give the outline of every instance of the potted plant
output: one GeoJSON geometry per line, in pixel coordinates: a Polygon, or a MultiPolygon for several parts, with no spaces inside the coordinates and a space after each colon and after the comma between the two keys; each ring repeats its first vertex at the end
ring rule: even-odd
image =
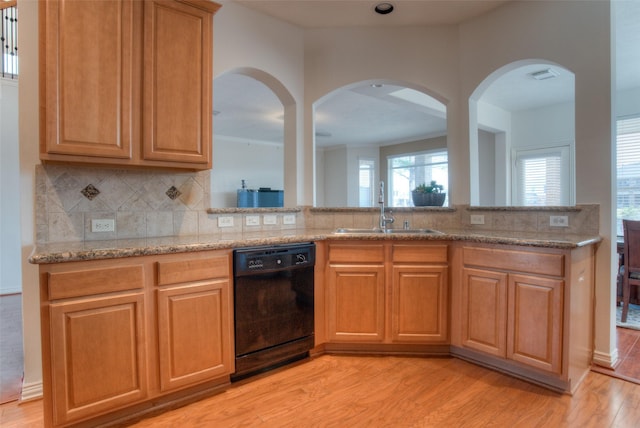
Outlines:
{"type": "Polygon", "coordinates": [[[434,180],[428,185],[424,183],[417,186],[412,192],[412,197],[414,206],[443,206],[446,195],[443,191],[444,187],[434,180]]]}

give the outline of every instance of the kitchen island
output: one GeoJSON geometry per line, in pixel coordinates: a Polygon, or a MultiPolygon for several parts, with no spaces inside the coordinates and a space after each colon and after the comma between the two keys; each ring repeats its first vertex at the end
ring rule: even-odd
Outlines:
{"type": "Polygon", "coordinates": [[[315,353],[398,353],[416,355],[450,355],[478,363],[556,390],[572,393],[590,367],[592,350],[593,256],[599,236],[555,235],[441,229],[439,234],[392,233],[337,234],[334,229],[300,229],[259,232],[38,245],[29,260],[40,268],[45,416],[48,426],[84,426],[121,419],[175,405],[226,389],[233,371],[232,249],[297,242],[315,242],[317,246],[315,277],[315,353]]]}

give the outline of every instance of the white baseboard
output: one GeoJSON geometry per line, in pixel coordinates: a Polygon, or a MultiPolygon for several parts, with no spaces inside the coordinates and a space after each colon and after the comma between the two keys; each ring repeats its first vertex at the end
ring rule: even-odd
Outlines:
{"type": "Polygon", "coordinates": [[[23,383],[22,388],[20,402],[33,401],[31,400],[41,399],[43,396],[43,385],[41,381],[40,382],[36,382],[28,384],[23,383]]]}
{"type": "Polygon", "coordinates": [[[619,362],[619,358],[618,349],[614,347],[614,350],[610,353],[605,353],[595,350],[593,356],[593,363],[600,366],[610,369],[614,369],[619,362]]]}
{"type": "Polygon", "coordinates": [[[0,296],[3,295],[17,294],[22,292],[22,289],[20,285],[15,285],[17,286],[6,286],[0,287],[0,296]]]}

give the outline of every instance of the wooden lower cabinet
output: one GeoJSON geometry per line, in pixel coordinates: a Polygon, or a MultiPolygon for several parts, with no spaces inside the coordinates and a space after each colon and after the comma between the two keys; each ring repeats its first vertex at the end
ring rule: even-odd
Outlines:
{"type": "Polygon", "coordinates": [[[93,297],[53,303],[50,307],[51,367],[52,393],[55,405],[53,416],[55,426],[88,417],[144,399],[148,394],[148,374],[146,364],[146,337],[144,317],[144,296],[142,292],[134,292],[101,297],[93,297]]]}
{"type": "Polygon", "coordinates": [[[406,243],[399,241],[356,242],[329,242],[328,249],[327,301],[328,338],[330,342],[419,344],[444,343],[448,340],[448,284],[447,245],[438,244],[406,243]]]}
{"type": "Polygon", "coordinates": [[[160,391],[168,391],[229,374],[233,371],[233,348],[231,334],[232,322],[231,309],[232,305],[229,272],[229,260],[226,255],[198,260],[183,259],[158,263],[159,282],[186,281],[177,285],[163,287],[157,290],[157,313],[160,372],[160,391]]]}
{"type": "Polygon", "coordinates": [[[465,316],[462,326],[462,335],[465,346],[499,357],[513,360],[554,373],[560,373],[561,367],[563,280],[475,269],[464,269],[462,312],[465,316]]]}
{"type": "Polygon", "coordinates": [[[507,354],[507,358],[530,366],[557,374],[561,372],[562,355],[563,307],[564,281],[559,279],[542,278],[531,275],[509,274],[508,293],[507,354]]]}
{"type": "Polygon", "coordinates": [[[461,311],[463,318],[461,328],[463,344],[467,347],[479,350],[498,357],[506,358],[507,305],[507,273],[465,268],[463,272],[462,295],[462,304],[461,311]]]}
{"type": "Polygon", "coordinates": [[[393,342],[431,343],[432,342],[440,343],[448,341],[448,293],[447,266],[394,266],[393,271],[391,312],[391,333],[393,342]]]}
{"type": "MultiPolygon", "coordinates": [[[[519,367],[533,368],[554,375],[560,375],[567,369],[566,358],[563,354],[565,335],[566,308],[564,303],[566,282],[570,279],[567,273],[570,269],[569,255],[559,251],[540,252],[516,249],[464,247],[460,294],[460,342],[463,347],[519,364],[519,367]]],[[[590,271],[582,273],[591,275],[590,271]]]]}
{"type": "Polygon", "coordinates": [[[170,402],[174,396],[183,398],[206,389],[229,383],[229,376],[234,370],[234,358],[232,325],[231,252],[222,250],[185,254],[135,257],[130,258],[40,265],[41,320],[42,324],[44,398],[44,418],[46,426],[58,426],[103,424],[113,418],[151,409],[157,404],[170,402]]]}
{"type": "Polygon", "coordinates": [[[383,342],[385,335],[385,284],[384,265],[380,263],[371,265],[343,265],[337,264],[329,266],[328,299],[329,303],[328,312],[330,340],[356,342],[361,341],[383,342]]]}

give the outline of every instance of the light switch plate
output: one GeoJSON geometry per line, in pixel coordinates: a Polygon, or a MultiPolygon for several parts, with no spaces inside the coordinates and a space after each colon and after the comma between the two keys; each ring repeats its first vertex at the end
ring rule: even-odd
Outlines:
{"type": "Polygon", "coordinates": [[[268,214],[270,215],[264,215],[263,217],[263,221],[264,225],[276,225],[277,223],[277,216],[272,214],[268,214]]]}
{"type": "Polygon", "coordinates": [[[479,215],[475,214],[477,215],[471,215],[470,218],[470,223],[473,225],[483,225],[485,224],[484,215],[479,215]]]}
{"type": "Polygon", "coordinates": [[[552,216],[554,215],[550,216],[550,226],[555,227],[568,227],[569,225],[568,216],[552,216]]]}
{"type": "Polygon", "coordinates": [[[247,215],[245,218],[245,225],[248,226],[259,226],[260,224],[260,216],[256,215],[247,215]]]}
{"type": "Polygon", "coordinates": [[[115,223],[114,219],[91,219],[91,232],[115,232],[115,223]]]}
{"type": "Polygon", "coordinates": [[[283,215],[283,224],[286,225],[292,225],[296,224],[296,216],[293,214],[287,214],[283,215]]]}
{"type": "Polygon", "coordinates": [[[233,227],[234,223],[234,220],[232,216],[220,216],[222,217],[218,217],[218,227],[221,228],[229,227],[233,227]]]}

